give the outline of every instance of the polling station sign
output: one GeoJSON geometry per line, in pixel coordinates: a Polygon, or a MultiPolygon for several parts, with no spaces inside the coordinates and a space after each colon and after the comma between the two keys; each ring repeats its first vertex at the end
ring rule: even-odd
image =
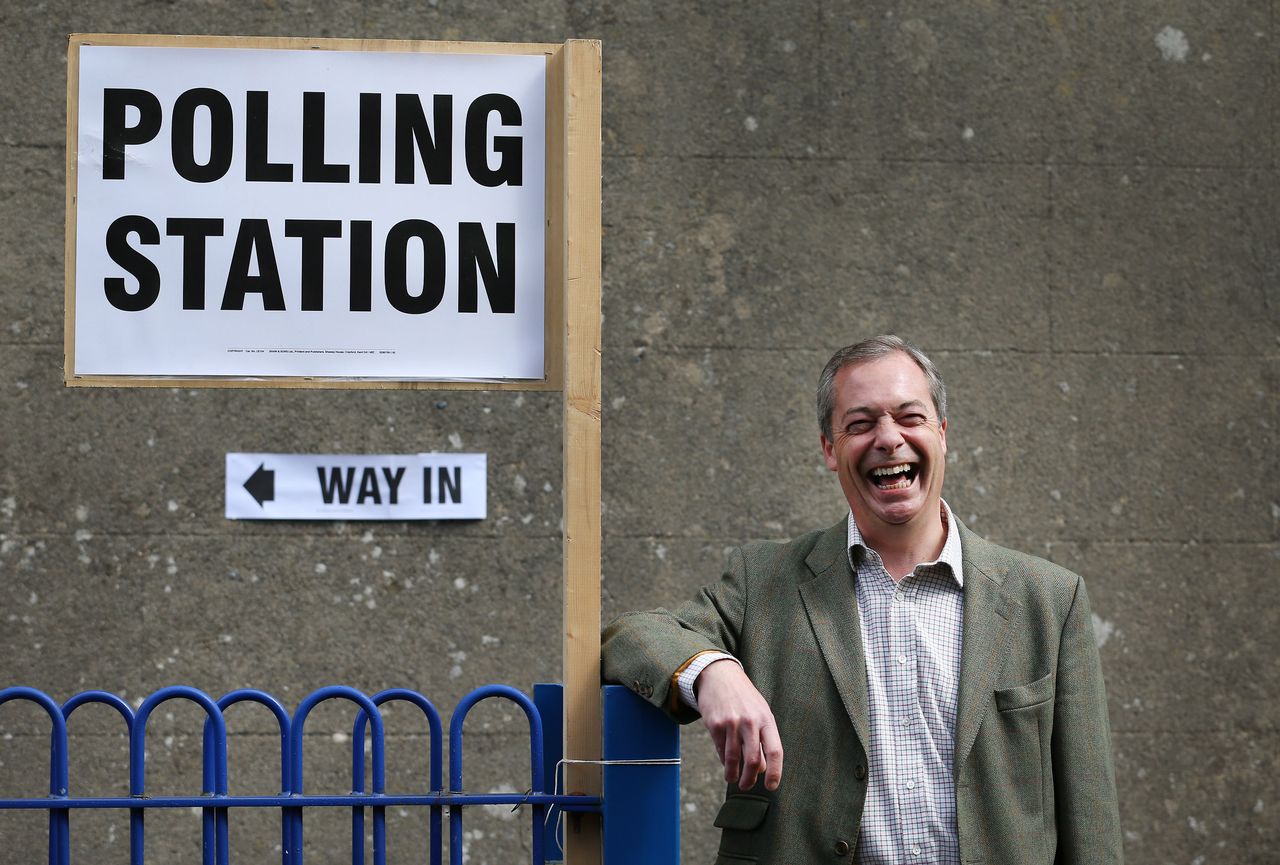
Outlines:
{"type": "Polygon", "coordinates": [[[227,519],[348,520],[484,520],[487,509],[487,455],[482,453],[428,453],[397,455],[227,453],[225,463],[225,514],[227,519]]]}
{"type": "Polygon", "coordinates": [[[68,376],[173,377],[325,377],[409,380],[523,380],[544,378],[544,323],[546,59],[542,54],[465,54],[410,50],[329,50],[160,44],[73,44],[75,56],[70,87],[74,186],[69,198],[68,337],[68,376]]]}

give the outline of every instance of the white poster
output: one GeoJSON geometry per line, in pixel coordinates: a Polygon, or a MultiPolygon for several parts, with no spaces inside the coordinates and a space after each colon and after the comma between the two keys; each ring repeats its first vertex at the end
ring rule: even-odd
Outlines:
{"type": "Polygon", "coordinates": [[[542,379],[544,291],[545,59],[541,56],[85,45],[79,55],[74,346],[74,375],[367,377],[398,379],[542,379]]]}
{"type": "Polygon", "coordinates": [[[482,453],[431,453],[400,455],[230,453],[226,454],[225,513],[227,519],[362,520],[398,520],[485,519],[487,506],[487,455],[482,453]]]}

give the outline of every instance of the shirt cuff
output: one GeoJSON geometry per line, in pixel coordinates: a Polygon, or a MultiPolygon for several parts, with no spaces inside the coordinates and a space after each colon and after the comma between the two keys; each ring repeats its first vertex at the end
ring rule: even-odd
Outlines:
{"type": "Polygon", "coordinates": [[[694,656],[677,675],[677,687],[681,699],[687,706],[696,711],[698,707],[694,686],[698,677],[704,669],[712,663],[722,660],[730,660],[742,667],[741,662],[730,654],[717,651],[706,651],[694,656]]]}

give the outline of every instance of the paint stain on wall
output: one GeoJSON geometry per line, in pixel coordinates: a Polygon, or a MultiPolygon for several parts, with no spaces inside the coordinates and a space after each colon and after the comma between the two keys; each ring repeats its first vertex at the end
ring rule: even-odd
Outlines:
{"type": "Polygon", "coordinates": [[[917,18],[902,21],[891,47],[895,60],[918,76],[928,71],[938,52],[939,40],[925,21],[917,18]]]}
{"type": "Polygon", "coordinates": [[[1163,59],[1167,62],[1185,62],[1190,48],[1188,40],[1184,32],[1173,27],[1167,25],[1156,34],[1154,41],[1156,46],[1160,51],[1163,59]]]}
{"type": "Polygon", "coordinates": [[[1092,623],[1096,644],[1098,648],[1102,648],[1115,632],[1115,627],[1114,623],[1103,619],[1095,613],[1091,614],[1092,623]]]}
{"type": "Polygon", "coordinates": [[[735,241],[735,221],[725,214],[715,213],[706,218],[698,228],[694,240],[703,256],[706,286],[714,296],[724,296],[728,294],[726,275],[726,255],[733,248],[735,241]]]}

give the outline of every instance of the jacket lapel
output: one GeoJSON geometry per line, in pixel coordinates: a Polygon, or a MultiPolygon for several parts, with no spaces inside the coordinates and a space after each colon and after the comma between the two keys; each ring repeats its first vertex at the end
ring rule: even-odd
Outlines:
{"type": "Polygon", "coordinates": [[[964,578],[962,654],[955,736],[954,777],[960,777],[960,771],[974,743],[983,718],[992,700],[993,690],[1004,662],[1020,611],[1020,604],[1007,595],[1005,582],[1009,575],[997,548],[960,525],[964,578]]]}
{"type": "Polygon", "coordinates": [[[847,522],[843,521],[822,534],[805,562],[813,576],[800,578],[799,591],[821,652],[832,676],[838,693],[859,739],[866,748],[870,747],[866,665],[852,571],[849,563],[847,545],[847,522]]]}

